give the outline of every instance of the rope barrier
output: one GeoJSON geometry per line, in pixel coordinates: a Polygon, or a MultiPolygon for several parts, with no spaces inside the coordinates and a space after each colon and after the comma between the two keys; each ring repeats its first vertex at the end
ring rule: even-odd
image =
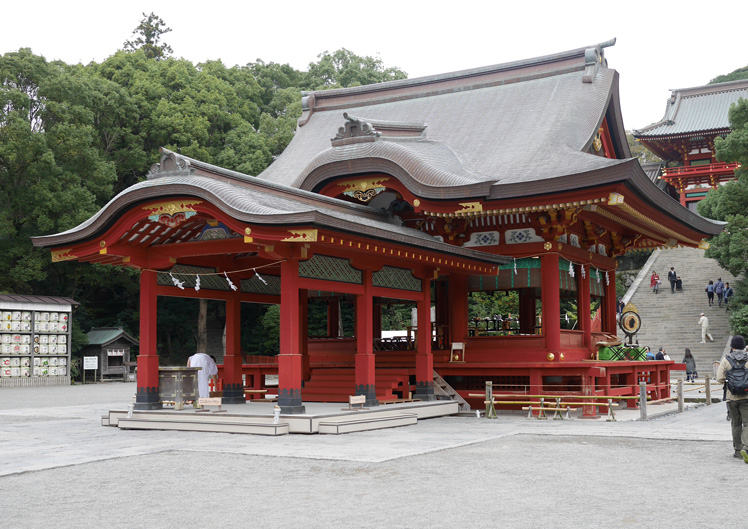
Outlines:
{"type": "MultiPolygon", "coordinates": [[[[172,272],[173,275],[178,276],[185,276],[189,277],[196,276],[204,277],[211,276],[218,276],[226,274],[224,273],[232,274],[250,271],[255,271],[268,267],[275,266],[286,261],[285,259],[262,265],[238,270],[217,272],[205,273],[183,272],[172,272]]],[[[159,270],[143,268],[139,272],[148,272],[163,273],[168,272],[165,270],[159,270]]]]}

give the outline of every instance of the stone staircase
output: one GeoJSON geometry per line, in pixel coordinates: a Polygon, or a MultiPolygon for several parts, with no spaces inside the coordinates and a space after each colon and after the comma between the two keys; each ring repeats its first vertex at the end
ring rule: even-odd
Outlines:
{"type": "Polygon", "coordinates": [[[655,354],[661,345],[675,362],[682,362],[685,347],[689,347],[695,358],[699,376],[712,375],[713,371],[712,363],[719,360],[729,348],[730,337],[727,312],[723,306],[718,308],[716,294],[714,304],[710,307],[704,290],[709,280],[716,281],[720,277],[734,286],[734,277],[719,266],[715,260],[704,257],[704,250],[689,248],[676,248],[655,251],[624,298],[624,302],[631,302],[635,305],[642,320],[642,325],[637,337],[640,345],[649,345],[655,354]],[[683,290],[672,294],[666,275],[672,266],[683,280],[683,290]],[[715,341],[701,344],[701,331],[698,321],[702,311],[709,320],[710,332],[715,341]],[[650,276],[655,269],[662,280],[659,294],[654,294],[650,288],[650,276]]]}

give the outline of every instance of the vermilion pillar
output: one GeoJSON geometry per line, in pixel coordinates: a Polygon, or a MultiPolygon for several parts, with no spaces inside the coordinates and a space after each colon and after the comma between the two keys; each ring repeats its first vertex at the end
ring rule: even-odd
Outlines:
{"type": "Polygon", "coordinates": [[[558,254],[548,254],[541,257],[541,262],[542,280],[541,278],[543,327],[546,350],[555,354],[560,351],[560,295],[559,272],[559,258],[558,254]]]}
{"type": "Polygon", "coordinates": [[[424,401],[436,400],[433,384],[433,359],[431,347],[432,335],[431,320],[430,281],[428,278],[422,280],[422,287],[423,299],[417,302],[417,341],[416,364],[416,391],[415,398],[424,401]]]}
{"type": "Polygon", "coordinates": [[[591,345],[591,331],[590,304],[590,277],[591,269],[587,265],[584,277],[579,276],[578,289],[578,319],[580,327],[584,334],[584,345],[586,349],[590,349],[591,345]]]}
{"type": "Polygon", "coordinates": [[[464,342],[468,334],[468,278],[466,274],[453,273],[449,275],[448,292],[448,296],[450,335],[450,341],[457,342],[464,342]]]}
{"type": "Polygon", "coordinates": [[[240,328],[241,316],[241,303],[238,296],[235,293],[226,303],[226,349],[224,359],[224,369],[223,376],[224,380],[223,391],[223,402],[227,404],[238,404],[246,402],[244,398],[242,376],[242,356],[240,338],[241,332],[240,328]]]}
{"type": "Polygon", "coordinates": [[[310,379],[310,360],[308,352],[308,345],[309,341],[308,336],[308,294],[307,290],[299,290],[299,302],[301,327],[299,330],[299,337],[300,341],[299,346],[299,350],[302,357],[302,380],[306,381],[310,379]]]}
{"type": "Polygon", "coordinates": [[[157,272],[148,270],[141,270],[140,279],[140,347],[137,359],[137,389],[135,409],[144,410],[162,409],[158,392],[159,380],[159,361],[157,347],[157,272]]]}
{"type": "Polygon", "coordinates": [[[375,356],[373,352],[373,299],[371,291],[372,285],[372,270],[363,270],[363,279],[364,293],[356,296],[356,333],[357,351],[355,359],[355,395],[366,395],[365,406],[378,406],[375,388],[375,356]]]}
{"type": "Polygon", "coordinates": [[[280,319],[280,352],[278,360],[279,368],[279,392],[278,403],[282,413],[305,413],[305,408],[302,404],[302,360],[300,352],[300,324],[298,260],[289,259],[281,263],[281,296],[280,319]]]}

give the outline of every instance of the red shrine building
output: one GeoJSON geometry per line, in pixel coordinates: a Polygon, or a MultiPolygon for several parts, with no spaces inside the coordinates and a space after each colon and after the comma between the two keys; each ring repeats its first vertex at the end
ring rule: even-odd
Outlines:
{"type": "Polygon", "coordinates": [[[735,178],[735,171],[741,166],[737,163],[718,162],[715,157],[714,140],[718,137],[725,138],[731,131],[728,117],[730,106],[742,98],[748,98],[748,80],[735,81],[692,88],[673,90],[667,104],[665,114],[661,120],[642,129],[633,131],[633,136],[668,165],[662,168],[659,177],[676,190],[682,205],[693,211],[709,190],[735,178]]]}
{"type": "Polygon", "coordinates": [[[598,361],[596,343],[616,337],[616,257],[638,249],[679,246],[701,247],[722,225],[697,216],[658,188],[631,156],[625,136],[618,93],[618,72],[609,68],[603,52],[610,42],[538,58],[415,79],[302,94],[303,112],[293,141],[270,167],[255,178],[164,150],[146,180],[121,192],[87,222],[67,232],[33,239],[36,246],[50,248],[54,261],[73,260],[140,269],[140,326],[136,408],[160,409],[156,314],[159,295],[222,300],[226,305],[226,348],[221,373],[224,402],[244,403],[246,388],[262,389],[266,374],[279,374],[279,405],[284,413],[305,413],[304,401],[346,401],[349,394],[365,395],[367,407],[395,398],[438,399],[442,381],[473,405],[482,407],[482,400],[468,398],[490,381],[501,392],[595,395],[634,395],[643,380],[654,398],[668,394],[670,362],[598,361]],[[280,355],[258,356],[242,346],[239,329],[242,303],[280,304],[280,355]],[[516,314],[502,322],[469,321],[469,298],[479,292],[516,296],[516,314]],[[382,309],[396,303],[413,304],[417,317],[409,336],[396,339],[382,337],[382,309]],[[308,335],[308,306],[321,301],[327,304],[327,336],[308,335]],[[355,306],[355,336],[342,336],[338,322],[341,298],[355,306]],[[578,325],[568,326],[561,305],[575,307],[578,325]],[[594,302],[601,308],[594,329],[591,308],[594,302]]]}

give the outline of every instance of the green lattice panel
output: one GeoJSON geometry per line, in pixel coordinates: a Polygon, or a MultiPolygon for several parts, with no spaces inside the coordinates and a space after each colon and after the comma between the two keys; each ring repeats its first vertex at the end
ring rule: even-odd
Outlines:
{"type": "Polygon", "coordinates": [[[271,295],[280,295],[281,289],[281,280],[280,276],[261,274],[261,278],[265,280],[265,284],[256,276],[241,281],[241,291],[247,293],[271,295]]]}
{"type": "Polygon", "coordinates": [[[299,263],[299,277],[325,280],[356,284],[362,284],[362,273],[351,266],[348,260],[319,255],[315,255],[310,259],[299,263]]]}
{"type": "Polygon", "coordinates": [[[375,286],[402,290],[415,291],[421,292],[422,288],[421,280],[413,277],[411,270],[407,269],[384,266],[381,271],[372,273],[372,284],[375,286]]]}
{"type": "Polygon", "coordinates": [[[200,274],[200,288],[210,290],[228,291],[230,288],[224,276],[216,274],[215,268],[200,267],[176,264],[170,271],[164,272],[158,272],[158,285],[175,286],[169,274],[171,272],[174,277],[183,283],[184,288],[194,288],[196,283],[196,275],[200,274]]]}

